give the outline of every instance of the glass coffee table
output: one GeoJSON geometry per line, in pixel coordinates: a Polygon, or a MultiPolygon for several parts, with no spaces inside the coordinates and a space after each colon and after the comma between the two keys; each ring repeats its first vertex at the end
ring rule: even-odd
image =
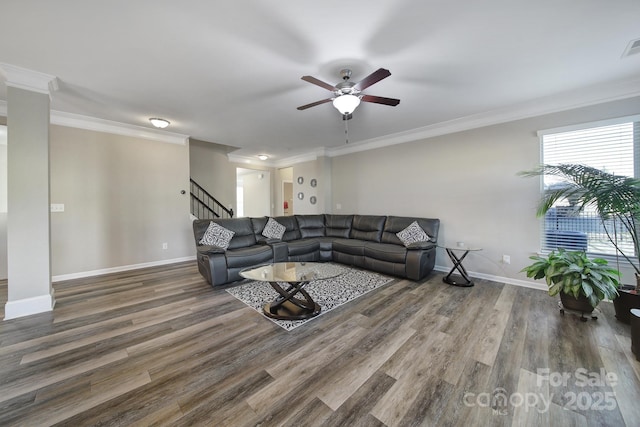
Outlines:
{"type": "Polygon", "coordinates": [[[263,309],[265,315],[274,319],[287,320],[302,320],[316,316],[321,313],[321,308],[303,288],[311,281],[328,279],[338,276],[343,273],[344,269],[333,264],[308,262],[282,262],[245,269],[240,272],[240,276],[247,279],[269,282],[272,287],[279,295],[274,301],[266,304],[263,309]]]}

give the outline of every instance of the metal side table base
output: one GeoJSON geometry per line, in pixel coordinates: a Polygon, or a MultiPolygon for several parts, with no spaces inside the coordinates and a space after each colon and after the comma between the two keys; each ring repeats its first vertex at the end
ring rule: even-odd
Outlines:
{"type": "Polygon", "coordinates": [[[443,278],[443,282],[444,282],[450,285],[461,287],[472,287],[474,284],[462,263],[466,256],[472,251],[478,251],[482,249],[480,248],[452,247],[444,247],[453,264],[453,266],[449,273],[443,278]],[[457,250],[463,253],[459,256],[454,252],[457,250]],[[456,270],[459,274],[453,275],[456,270]]]}

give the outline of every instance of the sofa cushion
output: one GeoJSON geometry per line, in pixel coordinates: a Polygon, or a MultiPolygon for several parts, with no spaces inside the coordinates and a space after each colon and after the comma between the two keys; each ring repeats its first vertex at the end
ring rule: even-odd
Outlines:
{"type": "Polygon", "coordinates": [[[283,236],[286,230],[286,227],[278,222],[272,218],[268,218],[265,226],[262,232],[262,236],[273,239],[282,239],[283,236]]]}
{"type": "Polygon", "coordinates": [[[294,216],[278,216],[273,219],[287,228],[282,237],[282,241],[288,241],[300,239],[301,236],[298,227],[298,222],[294,216]]]}
{"type": "Polygon", "coordinates": [[[416,220],[404,229],[396,234],[396,235],[406,247],[409,247],[411,244],[419,242],[426,242],[431,241],[429,237],[422,228],[418,224],[416,220]]]}
{"type": "Polygon", "coordinates": [[[209,222],[213,222],[235,233],[229,244],[228,249],[233,249],[243,247],[251,246],[256,244],[256,240],[250,218],[223,218],[225,219],[205,220],[194,220],[193,225],[194,233],[197,241],[200,241],[209,225],[209,222]]]}
{"type": "Polygon", "coordinates": [[[381,240],[382,243],[390,243],[400,245],[404,245],[397,235],[400,232],[409,226],[415,221],[429,237],[431,242],[436,244],[439,226],[439,220],[437,219],[420,218],[412,217],[388,216],[386,220],[381,240]]]}
{"type": "Polygon", "coordinates": [[[365,257],[378,260],[394,263],[405,263],[407,251],[407,249],[403,246],[392,244],[369,242],[364,242],[364,253],[365,257]]]}
{"type": "Polygon", "coordinates": [[[252,217],[251,220],[252,225],[254,233],[256,237],[256,240],[260,241],[266,239],[262,235],[262,233],[267,222],[269,218],[269,217],[264,216],[266,217],[252,217]]]}
{"type": "Polygon", "coordinates": [[[346,254],[364,256],[364,241],[353,239],[335,239],[332,245],[332,249],[334,252],[338,252],[346,254]]]}
{"type": "Polygon", "coordinates": [[[227,229],[211,221],[201,240],[198,242],[200,245],[204,245],[217,246],[223,249],[227,249],[231,240],[235,233],[235,232],[227,229]]]}
{"type": "Polygon", "coordinates": [[[354,215],[350,236],[350,238],[368,241],[380,242],[386,219],[386,216],[360,215],[354,215]]]}
{"type": "Polygon", "coordinates": [[[325,235],[325,220],[324,215],[295,215],[296,219],[298,223],[298,227],[300,231],[301,238],[324,237],[325,235]]]}
{"type": "Polygon", "coordinates": [[[330,237],[349,238],[349,236],[353,220],[353,215],[339,215],[325,214],[325,236],[330,237]]]}
{"type": "Polygon", "coordinates": [[[273,257],[271,248],[267,245],[256,245],[248,247],[240,248],[231,250],[227,250],[226,255],[227,267],[230,268],[249,267],[272,261],[273,257]]]}
{"type": "Polygon", "coordinates": [[[320,250],[320,240],[316,238],[312,238],[308,239],[304,239],[287,242],[289,256],[297,256],[310,253],[315,252],[320,250]]]}

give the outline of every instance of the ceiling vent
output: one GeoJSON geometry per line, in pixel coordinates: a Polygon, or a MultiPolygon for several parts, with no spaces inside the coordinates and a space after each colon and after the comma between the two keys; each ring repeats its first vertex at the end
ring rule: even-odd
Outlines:
{"type": "Polygon", "coordinates": [[[624,52],[622,56],[623,58],[634,54],[640,53],[640,39],[638,39],[630,41],[624,52]]]}

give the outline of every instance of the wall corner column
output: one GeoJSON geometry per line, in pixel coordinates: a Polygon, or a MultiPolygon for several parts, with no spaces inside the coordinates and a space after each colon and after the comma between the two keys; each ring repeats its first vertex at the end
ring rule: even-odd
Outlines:
{"type": "Polygon", "coordinates": [[[7,78],[7,162],[8,166],[7,217],[7,252],[8,298],[5,308],[5,320],[53,310],[55,301],[51,278],[50,209],[49,133],[50,115],[50,93],[57,88],[55,77],[6,64],[0,64],[0,69],[7,78]]]}

